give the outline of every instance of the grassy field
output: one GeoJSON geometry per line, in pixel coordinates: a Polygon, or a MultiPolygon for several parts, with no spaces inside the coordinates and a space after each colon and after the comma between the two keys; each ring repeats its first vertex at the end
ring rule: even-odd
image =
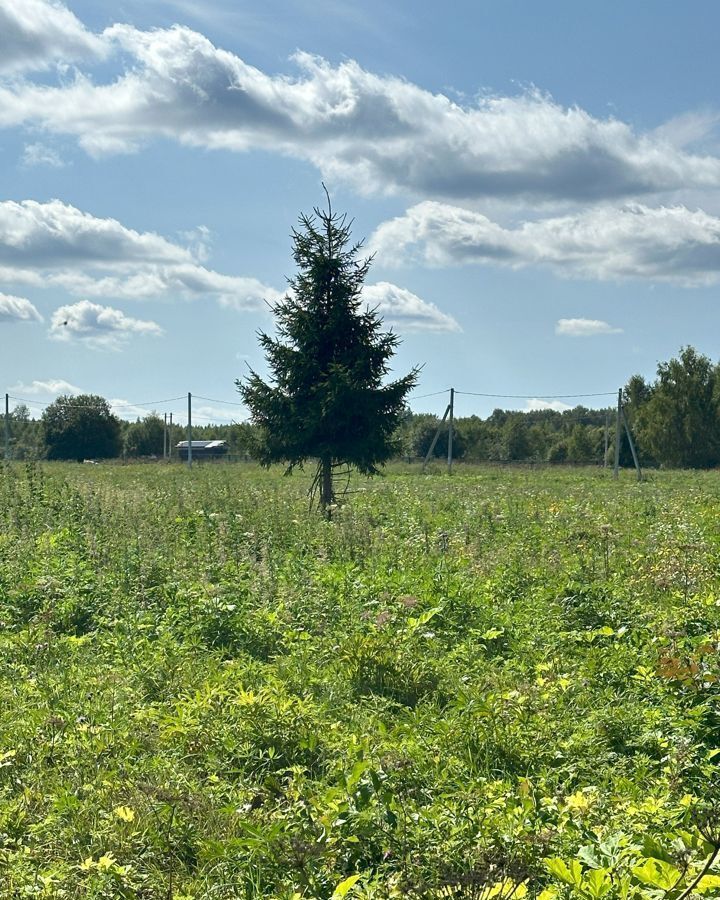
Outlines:
{"type": "Polygon", "coordinates": [[[720,893],[714,858],[720,843],[720,683],[720,474],[658,473],[639,486],[624,472],[618,484],[603,470],[460,470],[452,477],[398,471],[357,488],[331,523],[307,511],[306,476],[287,478],[242,466],[14,466],[0,469],[0,897],[166,898],[497,897],[669,898],[720,893]]]}

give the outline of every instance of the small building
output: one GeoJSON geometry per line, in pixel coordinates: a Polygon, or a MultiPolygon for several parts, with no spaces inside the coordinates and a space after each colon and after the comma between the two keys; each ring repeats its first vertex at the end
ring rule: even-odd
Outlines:
{"type": "MultiPolygon", "coordinates": [[[[225,457],[229,449],[227,442],[222,440],[203,441],[194,439],[191,443],[193,461],[210,460],[217,460],[225,457]]],[[[188,461],[188,441],[182,441],[177,443],[176,447],[180,460],[184,461],[188,461]]]]}

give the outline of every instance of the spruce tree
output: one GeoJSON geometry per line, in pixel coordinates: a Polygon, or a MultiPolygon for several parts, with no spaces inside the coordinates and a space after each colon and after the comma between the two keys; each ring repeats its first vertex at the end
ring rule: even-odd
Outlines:
{"type": "Polygon", "coordinates": [[[258,337],[266,357],[271,379],[264,381],[253,369],[245,382],[235,382],[254,422],[262,428],[261,463],[286,462],[288,473],[311,459],[318,460],[311,491],[326,513],[335,499],[334,472],[351,467],[366,475],[375,475],[396,450],[394,435],[405,405],[405,398],[417,382],[417,368],[398,380],[383,383],[399,339],[395,333],[383,330],[383,318],[363,304],[362,288],[372,260],[358,258],[363,243],[350,244],[351,224],[345,215],[333,214],[328,195],[327,211],[314,208],[314,215],[300,215],[298,228],[292,230],[293,256],[298,269],[283,300],[275,305],[276,338],[260,331],[258,337]]]}

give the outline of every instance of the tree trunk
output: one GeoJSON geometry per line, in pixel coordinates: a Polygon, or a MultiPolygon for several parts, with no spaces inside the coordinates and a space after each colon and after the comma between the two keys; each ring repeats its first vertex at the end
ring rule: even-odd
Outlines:
{"type": "Polygon", "coordinates": [[[323,457],[321,461],[322,469],[321,480],[320,501],[321,507],[326,517],[330,518],[330,506],[334,501],[332,474],[332,461],[330,457],[323,457]]]}

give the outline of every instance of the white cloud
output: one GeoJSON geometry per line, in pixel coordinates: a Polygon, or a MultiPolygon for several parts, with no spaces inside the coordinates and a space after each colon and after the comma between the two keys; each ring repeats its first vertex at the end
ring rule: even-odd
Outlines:
{"type": "Polygon", "coordinates": [[[562,318],[556,323],[555,330],[556,334],[563,336],[576,337],[584,337],[602,335],[618,334],[623,332],[623,329],[612,326],[605,321],[580,318],[562,318]]]}
{"type": "MultiPolygon", "coordinates": [[[[197,248],[180,246],[153,232],[140,232],[127,228],[115,219],[95,217],[58,200],[43,203],[27,200],[22,202],[0,201],[0,282],[61,288],[78,297],[140,299],[154,297],[189,298],[209,297],[238,310],[260,309],[265,299],[271,302],[283,296],[280,292],[252,278],[225,275],[202,266],[195,255],[197,248]]],[[[204,241],[201,257],[207,244],[207,231],[201,231],[192,238],[197,242],[199,235],[204,241]]]]}
{"type": "Polygon", "coordinates": [[[226,424],[242,420],[242,412],[240,407],[220,407],[209,405],[199,405],[193,404],[193,421],[199,424],[206,424],[213,423],[226,424]]]}
{"type": "Polygon", "coordinates": [[[559,400],[545,400],[534,398],[526,401],[526,405],[525,412],[551,410],[562,412],[571,409],[571,406],[559,400]]]}
{"type": "Polygon", "coordinates": [[[209,228],[203,225],[199,225],[193,229],[179,232],[179,236],[185,241],[194,258],[200,261],[205,261],[209,258],[212,235],[209,228]]]}
{"type": "Polygon", "coordinates": [[[78,19],[63,4],[42,0],[0,0],[0,72],[15,73],[25,70],[39,70],[47,68],[54,63],[102,56],[106,51],[105,41],[88,31],[78,19]]]}
{"type": "Polygon", "coordinates": [[[421,196],[478,198],[489,197],[592,201],[692,188],[720,188],[720,159],[690,154],[661,133],[637,134],[630,126],[615,119],[598,119],[578,107],[564,108],[537,90],[517,96],[489,96],[464,105],[396,77],[376,75],[350,60],[336,66],[305,53],[296,54],[299,76],[268,75],[186,27],[145,31],[118,23],[105,31],[102,38],[131,60],[116,80],[97,84],[85,73],[57,86],[26,82],[7,83],[0,91],[0,126],[36,125],[51,133],[74,135],[89,154],[133,151],[150,139],[167,138],[194,146],[242,151],[261,148],[310,161],[327,176],[345,179],[365,191],[409,191],[421,196]]]}
{"type": "Polygon", "coordinates": [[[125,266],[138,264],[170,264],[191,263],[193,258],[189,250],[174,244],[152,232],[141,233],[127,228],[114,219],[95,217],[57,199],[44,203],[31,200],[0,202],[0,264],[21,268],[24,264],[33,268],[57,269],[77,261],[94,266],[125,266]]]}
{"type": "Polygon", "coordinates": [[[362,297],[369,307],[376,307],[378,312],[388,324],[396,325],[404,330],[415,331],[461,331],[460,326],[454,318],[442,312],[435,304],[425,301],[410,291],[385,281],[363,287],[362,297]]]}
{"type": "Polygon", "coordinates": [[[720,280],[720,218],[681,206],[652,208],[638,204],[621,207],[600,206],[571,215],[526,222],[514,228],[505,228],[480,213],[438,202],[426,201],[411,208],[402,216],[381,224],[369,242],[383,263],[397,265],[412,259],[436,266],[474,263],[521,267],[547,264],[560,275],[604,280],[636,278],[676,282],[687,285],[715,283],[720,280]]]}
{"type": "Polygon", "coordinates": [[[46,380],[34,380],[30,383],[18,382],[9,389],[9,393],[36,396],[56,396],[62,394],[79,394],[84,393],[83,389],[74,385],[63,379],[50,379],[46,380]]]}
{"type": "Polygon", "coordinates": [[[112,413],[120,418],[130,420],[143,419],[154,411],[145,406],[141,406],[131,402],[118,398],[107,400],[112,413]]]}
{"type": "Polygon", "coordinates": [[[34,305],[27,299],[6,294],[0,293],[0,323],[18,321],[42,321],[42,317],[34,305]]]}
{"type": "Polygon", "coordinates": [[[98,347],[117,347],[134,335],[149,336],[159,336],[163,334],[162,328],[155,322],[137,319],[127,316],[120,310],[99,305],[86,300],[82,300],[77,303],[60,307],[53,314],[49,333],[54,339],[66,341],[79,340],[98,347]]]}
{"type": "Polygon", "coordinates": [[[62,168],[65,164],[57,152],[53,148],[38,142],[25,145],[21,160],[21,164],[26,167],[44,166],[48,166],[52,168],[62,168]]]}
{"type": "Polygon", "coordinates": [[[678,148],[684,148],[692,145],[699,144],[712,137],[720,121],[720,115],[717,111],[706,110],[684,113],[669,120],[654,130],[653,136],[661,141],[665,141],[678,148]]]}

